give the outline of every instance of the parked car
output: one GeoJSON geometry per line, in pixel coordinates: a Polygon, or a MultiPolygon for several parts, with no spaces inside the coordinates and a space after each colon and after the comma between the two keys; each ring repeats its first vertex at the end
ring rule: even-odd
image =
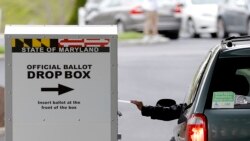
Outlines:
{"type": "MultiPolygon", "coordinates": [[[[99,5],[86,15],[86,23],[89,24],[117,24],[119,32],[128,31],[143,31],[145,18],[145,12],[144,12],[142,4],[143,4],[143,0],[103,0],[99,5]]],[[[176,39],[179,37],[179,32],[181,24],[181,18],[180,14],[181,12],[181,8],[179,4],[178,4],[176,0],[158,0],[159,9],[158,7],[159,21],[158,26],[159,32],[169,37],[169,38],[176,39]]]]}
{"type": "Polygon", "coordinates": [[[222,38],[228,37],[227,36],[231,33],[238,33],[241,35],[250,35],[250,0],[224,0],[224,3],[220,6],[219,10],[218,21],[217,26],[218,24],[218,36],[222,38]]]}
{"type": "Polygon", "coordinates": [[[200,37],[200,34],[207,33],[211,34],[212,37],[215,38],[217,37],[217,25],[218,7],[221,0],[184,0],[183,3],[184,7],[183,8],[183,21],[184,29],[186,28],[187,33],[192,37],[196,38],[200,37]]]}
{"type": "MultiPolygon", "coordinates": [[[[209,52],[203,63],[201,65],[197,72],[192,85],[191,90],[186,100],[186,105],[182,113],[178,120],[178,124],[174,131],[175,136],[171,140],[182,141],[243,141],[250,140],[250,97],[249,89],[250,85],[250,43],[249,45],[250,37],[232,37],[225,40],[220,44],[209,52]]],[[[165,101],[168,103],[169,99],[165,101]]],[[[171,103],[175,103],[170,100],[171,103]]]]}

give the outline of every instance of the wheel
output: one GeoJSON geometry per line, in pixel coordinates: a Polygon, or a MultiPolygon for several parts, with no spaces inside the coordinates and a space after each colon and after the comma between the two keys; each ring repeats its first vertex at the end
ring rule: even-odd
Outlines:
{"type": "Polygon", "coordinates": [[[224,21],[221,19],[219,19],[217,23],[217,36],[220,38],[225,38],[229,36],[229,34],[226,30],[224,21]]]}
{"type": "Polygon", "coordinates": [[[118,33],[122,33],[126,31],[125,30],[124,23],[122,21],[118,21],[117,23],[118,33]]]}
{"type": "Polygon", "coordinates": [[[217,38],[217,36],[218,38],[217,33],[211,33],[211,37],[213,38],[217,38]]]}
{"type": "Polygon", "coordinates": [[[175,141],[175,138],[173,137],[169,140],[171,141],[175,141]]]}
{"type": "Polygon", "coordinates": [[[195,25],[192,19],[189,19],[187,22],[187,31],[190,36],[194,38],[199,38],[200,36],[201,35],[197,33],[195,29],[195,25]]]}

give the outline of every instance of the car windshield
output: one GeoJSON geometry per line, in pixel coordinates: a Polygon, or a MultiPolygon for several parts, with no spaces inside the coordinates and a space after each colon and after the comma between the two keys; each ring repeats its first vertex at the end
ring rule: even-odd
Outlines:
{"type": "Polygon", "coordinates": [[[195,4],[216,4],[220,3],[220,0],[192,0],[192,3],[195,4]]]}

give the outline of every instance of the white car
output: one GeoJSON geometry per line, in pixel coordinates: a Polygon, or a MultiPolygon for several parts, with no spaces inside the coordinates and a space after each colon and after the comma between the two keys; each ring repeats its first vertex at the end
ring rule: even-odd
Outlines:
{"type": "Polygon", "coordinates": [[[207,33],[211,34],[212,37],[215,38],[217,37],[217,20],[219,4],[222,0],[185,0],[183,3],[183,16],[182,14],[183,26],[184,30],[192,37],[196,38],[200,37],[200,34],[207,33]]]}

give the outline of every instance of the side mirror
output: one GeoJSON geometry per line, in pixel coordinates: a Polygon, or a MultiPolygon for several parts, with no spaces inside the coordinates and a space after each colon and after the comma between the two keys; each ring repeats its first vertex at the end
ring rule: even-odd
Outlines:
{"type": "Polygon", "coordinates": [[[176,101],[171,99],[160,99],[156,104],[156,106],[167,107],[169,107],[176,104],[176,101]]]}
{"type": "Polygon", "coordinates": [[[187,122],[187,119],[182,113],[179,118],[177,123],[179,124],[185,122],[187,122]]]}

